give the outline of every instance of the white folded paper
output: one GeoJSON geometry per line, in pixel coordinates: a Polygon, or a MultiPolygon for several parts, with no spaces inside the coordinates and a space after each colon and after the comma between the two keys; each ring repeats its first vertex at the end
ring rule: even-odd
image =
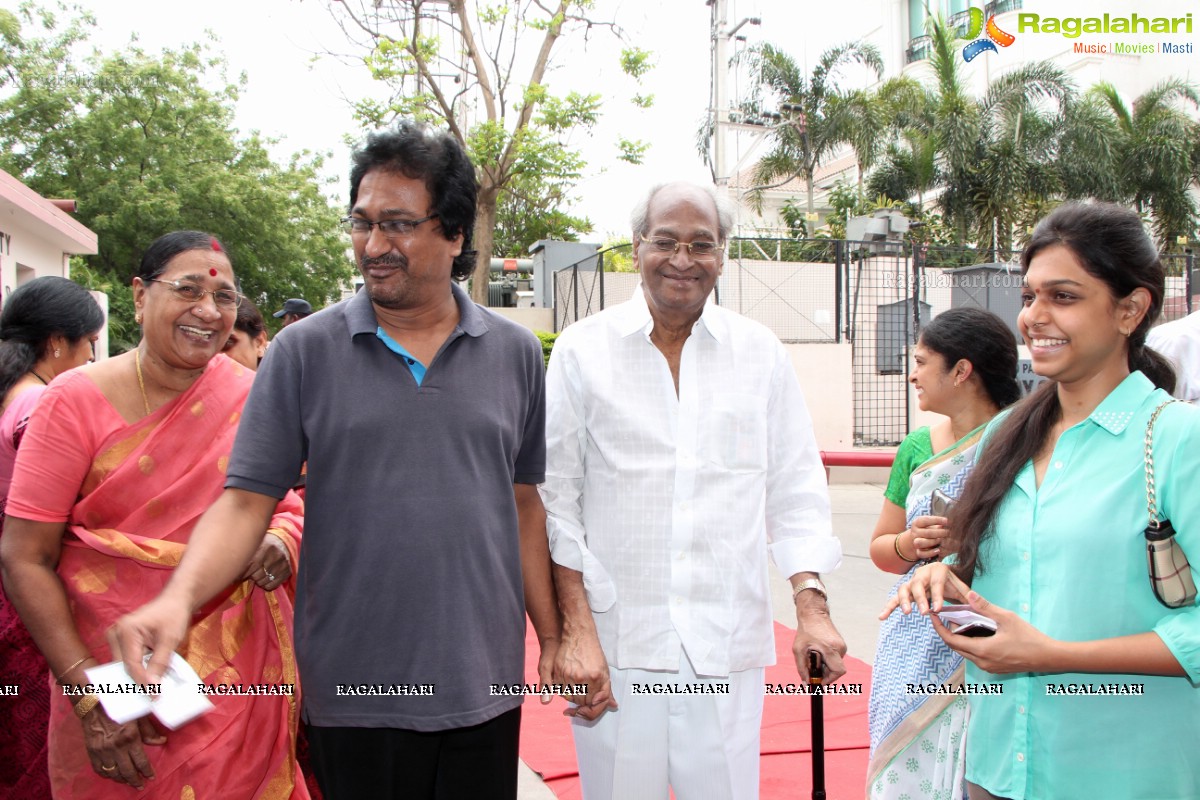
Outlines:
{"type": "MultiPolygon", "coordinates": [[[[137,685],[119,661],[85,669],[85,673],[106,714],[115,722],[122,724],[152,713],[169,729],[174,730],[214,707],[200,690],[201,679],[188,663],[175,652],[157,688],[137,685]]],[[[147,654],[144,663],[150,662],[147,654]]]]}

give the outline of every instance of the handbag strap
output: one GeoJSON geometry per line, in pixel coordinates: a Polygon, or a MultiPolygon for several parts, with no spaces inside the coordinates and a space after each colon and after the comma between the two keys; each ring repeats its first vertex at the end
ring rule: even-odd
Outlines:
{"type": "Polygon", "coordinates": [[[1145,437],[1145,453],[1144,457],[1145,465],[1146,492],[1149,522],[1147,526],[1151,529],[1157,529],[1159,525],[1157,514],[1154,467],[1152,448],[1152,439],[1154,425],[1158,417],[1165,407],[1176,401],[1170,398],[1157,406],[1150,418],[1147,425],[1145,437]]]}

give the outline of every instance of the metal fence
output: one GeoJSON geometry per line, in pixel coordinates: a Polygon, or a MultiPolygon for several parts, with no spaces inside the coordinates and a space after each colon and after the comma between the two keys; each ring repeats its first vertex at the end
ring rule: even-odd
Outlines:
{"type": "Polygon", "coordinates": [[[560,331],[573,322],[598,312],[608,306],[618,304],[630,298],[640,276],[636,272],[616,271],[612,263],[622,260],[627,261],[633,245],[625,244],[602,250],[586,259],[554,272],[554,309],[555,331],[560,331]]]}
{"type": "Polygon", "coordinates": [[[1182,254],[1172,254],[1162,257],[1167,274],[1163,313],[1164,320],[1171,320],[1183,317],[1200,308],[1200,287],[1196,281],[1196,266],[1194,254],[1189,251],[1182,254]]]}
{"type": "MultiPolygon", "coordinates": [[[[1020,304],[1019,252],[964,248],[935,248],[823,239],[798,240],[788,239],[738,238],[730,240],[723,272],[717,286],[717,303],[766,325],[786,343],[848,343],[852,346],[853,402],[853,434],[855,446],[896,446],[909,431],[909,349],[923,323],[951,306],[974,305],[996,309],[1014,328],[1020,304]]],[[[630,245],[622,245],[554,273],[556,330],[629,298],[638,282],[638,273],[613,271],[612,262],[628,253],[630,245]]],[[[1173,319],[1192,312],[1194,260],[1190,254],[1163,258],[1168,274],[1164,318],[1173,319]]]]}

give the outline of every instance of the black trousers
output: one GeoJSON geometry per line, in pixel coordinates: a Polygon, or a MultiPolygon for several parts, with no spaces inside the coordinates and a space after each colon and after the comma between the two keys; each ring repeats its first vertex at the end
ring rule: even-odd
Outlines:
{"type": "Polygon", "coordinates": [[[325,800],[515,800],[517,792],[518,756],[521,707],[479,725],[436,732],[422,732],[389,728],[307,727],[312,763],[325,800]]]}

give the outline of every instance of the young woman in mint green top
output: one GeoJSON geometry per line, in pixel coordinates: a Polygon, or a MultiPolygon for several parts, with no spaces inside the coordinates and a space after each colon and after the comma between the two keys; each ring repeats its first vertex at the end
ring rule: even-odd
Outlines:
{"type": "MultiPolygon", "coordinates": [[[[1162,307],[1164,273],[1156,251],[1135,213],[1106,203],[1063,205],[1040,223],[1021,259],[1026,283],[1019,323],[1037,373],[1052,379],[988,427],[975,471],[951,517],[954,568],[942,563],[921,567],[884,610],[938,610],[944,600],[964,600],[997,623],[997,634],[986,639],[952,635],[933,613],[930,624],[948,645],[969,660],[968,682],[1001,686],[999,694],[971,695],[966,775],[973,798],[1141,798],[1191,800],[1200,795],[1200,605],[1171,610],[1158,603],[1149,585],[1142,532],[1147,520],[1143,451],[1147,422],[1175,383],[1169,365],[1143,343],[1162,307]]],[[[1165,407],[1153,431],[1157,498],[1160,515],[1173,521],[1182,549],[1200,562],[1200,409],[1177,403],[1165,407]]]]}

